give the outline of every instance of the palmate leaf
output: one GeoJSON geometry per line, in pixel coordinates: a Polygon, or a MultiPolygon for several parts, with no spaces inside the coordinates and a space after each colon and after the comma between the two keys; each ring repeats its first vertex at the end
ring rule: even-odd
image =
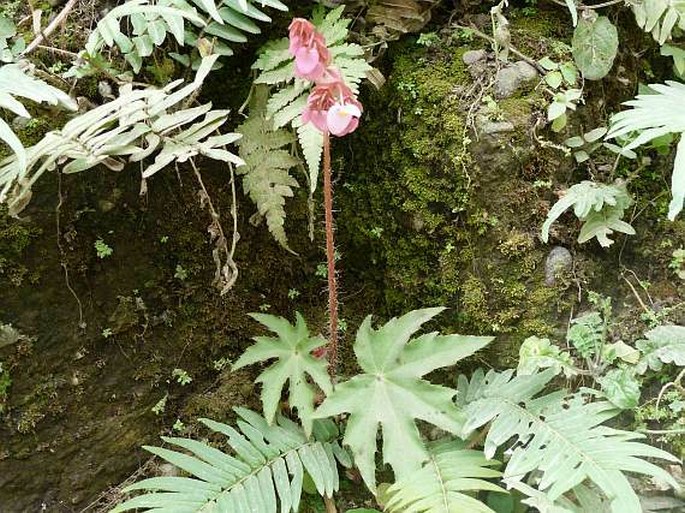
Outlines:
{"type": "Polygon", "coordinates": [[[393,484],[387,491],[387,499],[384,509],[387,513],[495,513],[490,508],[469,494],[479,491],[505,492],[504,490],[484,479],[500,477],[501,473],[490,468],[499,464],[495,461],[486,459],[480,451],[464,449],[463,443],[456,441],[444,441],[427,446],[428,461],[417,471],[393,484]]]}
{"type": "Polygon", "coordinates": [[[491,458],[498,447],[507,444],[511,450],[511,457],[504,472],[504,480],[509,484],[522,481],[530,472],[538,472],[541,476],[536,488],[554,502],[578,485],[590,481],[610,499],[613,513],[641,513],[639,500],[623,472],[633,472],[653,476],[677,487],[672,477],[663,469],[641,458],[659,458],[671,461],[678,460],[666,452],[636,441],[644,436],[639,434],[610,428],[601,424],[618,414],[619,410],[607,402],[586,402],[584,397],[578,395],[569,398],[564,390],[546,395],[538,395],[556,374],[551,369],[538,374],[525,376],[514,376],[512,370],[501,373],[476,371],[470,382],[462,375],[459,380],[459,403],[467,417],[461,436],[465,437],[486,424],[490,425],[485,441],[485,455],[491,458]]]}
{"type": "Polygon", "coordinates": [[[672,200],[669,206],[668,218],[673,221],[683,207],[685,200],[685,84],[672,81],[668,81],[664,84],[651,84],[649,88],[653,94],[641,94],[624,104],[632,108],[618,113],[612,116],[610,129],[606,138],[626,137],[637,131],[638,135],[623,149],[631,150],[656,138],[669,134],[680,134],[680,141],[677,147],[671,183],[672,200]]]}
{"type": "Polygon", "coordinates": [[[376,450],[376,437],[379,425],[383,436],[383,461],[391,465],[398,480],[405,479],[420,468],[429,457],[414,420],[419,419],[452,433],[460,433],[464,419],[452,400],[456,390],[430,383],[420,378],[436,369],[452,365],[487,345],[493,338],[430,333],[411,339],[412,335],[426,322],[441,312],[444,308],[430,308],[414,311],[393,319],[377,330],[371,328],[371,318],[367,317],[359,328],[354,346],[354,351],[363,372],[335,387],[334,391],[315,412],[315,418],[324,418],[346,413],[350,414],[343,441],[352,451],[355,463],[368,487],[375,492],[376,486],[374,457],[376,450]]]}
{"type": "Polygon", "coordinates": [[[307,436],[311,434],[313,421],[312,416],[316,390],[309,380],[316,384],[327,395],[331,393],[332,388],[325,360],[312,356],[312,351],[325,345],[327,341],[322,336],[312,337],[302,316],[297,312],[295,325],[291,325],[286,319],[271,315],[254,313],[252,317],[275,333],[278,337],[254,337],[255,343],[246,350],[232,367],[235,370],[255,363],[278,359],[258,376],[257,381],[263,384],[261,396],[265,417],[269,423],[274,421],[285,383],[289,381],[289,405],[296,409],[307,436]]]}
{"type": "Polygon", "coordinates": [[[200,419],[210,429],[227,437],[227,442],[233,451],[232,455],[198,441],[181,438],[164,438],[165,442],[185,450],[186,452],[157,447],[146,447],[147,450],[188,473],[190,477],[155,477],[138,482],[124,489],[125,493],[142,490],[146,492],[132,498],[114,508],[110,513],[118,513],[134,510],[158,513],[199,513],[203,512],[250,513],[297,513],[306,471],[321,495],[330,497],[338,490],[339,482],[335,453],[337,429],[331,420],[323,422],[314,432],[334,436],[310,440],[296,424],[280,416],[274,425],[269,425],[263,417],[248,409],[236,408],[238,416],[237,429],[225,424],[206,419],[200,419]]]}

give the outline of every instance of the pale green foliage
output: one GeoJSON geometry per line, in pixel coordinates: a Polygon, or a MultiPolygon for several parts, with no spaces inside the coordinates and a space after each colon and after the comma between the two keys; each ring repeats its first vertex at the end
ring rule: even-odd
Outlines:
{"type": "Polygon", "coordinates": [[[612,117],[610,129],[607,138],[615,138],[628,136],[635,132],[639,133],[625,148],[632,149],[667,134],[680,134],[680,141],[677,146],[671,185],[672,200],[669,206],[668,218],[673,221],[683,207],[685,200],[685,84],[667,80],[666,84],[653,84],[649,86],[651,94],[641,94],[624,104],[632,108],[616,114],[612,117]]]}
{"type": "Polygon", "coordinates": [[[547,495],[528,485],[522,482],[515,482],[510,485],[528,497],[520,502],[530,506],[543,513],[611,513],[611,507],[608,500],[599,493],[594,487],[583,485],[582,484],[575,487],[565,496],[561,497],[555,501],[551,501],[547,495]]]}
{"type": "Polygon", "coordinates": [[[259,215],[265,218],[269,230],[275,239],[285,248],[289,250],[284,224],[286,215],[284,207],[286,198],[293,196],[293,188],[298,186],[297,181],[288,172],[300,162],[287,148],[295,142],[294,136],[286,130],[282,129],[273,130],[272,120],[266,115],[266,100],[268,92],[266,86],[256,86],[252,98],[249,118],[236,130],[244,136],[239,143],[239,154],[246,165],[237,169],[238,173],[243,175],[243,190],[257,206],[259,215]]]}
{"type": "Polygon", "coordinates": [[[122,170],[126,162],[141,162],[155,153],[155,161],[142,167],[142,175],[146,178],[173,162],[184,162],[199,154],[236,165],[242,165],[243,161],[224,147],[239,138],[239,134],[214,135],[227,118],[228,112],[211,110],[211,103],[188,109],[174,110],[199,89],[218,56],[205,58],[193,82],[179,88],[183,81],[178,79],[162,89],[133,89],[131,85],[122,86],[118,98],[93,109],[71,120],[60,130],[50,132],[34,146],[27,148],[27,167],[24,171],[16,157],[9,157],[0,163],[0,202],[7,201],[11,213],[16,214],[24,208],[30,199],[32,185],[43,173],[67,162],[61,170],[65,173],[81,172],[101,164],[115,171],[122,170]]]}
{"type": "MultiPolygon", "coordinates": [[[[276,85],[280,89],[268,100],[267,113],[273,119],[274,129],[291,125],[297,129],[298,137],[309,172],[309,180],[311,191],[315,191],[320,164],[324,136],[311,126],[302,126],[299,117],[305,105],[311,86],[309,82],[294,78],[294,62],[288,51],[288,40],[285,38],[265,45],[253,68],[260,72],[254,83],[261,84],[276,85]]],[[[357,44],[345,43],[348,33],[348,27],[351,20],[341,17],[345,6],[341,6],[323,15],[324,11],[320,9],[315,12],[312,22],[323,35],[332,57],[332,64],[340,69],[344,81],[356,94],[361,82],[372,68],[365,60],[363,48],[357,44]]]]}
{"type": "Polygon", "coordinates": [[[289,391],[288,402],[291,407],[296,409],[305,432],[309,436],[312,429],[314,404],[316,388],[309,382],[308,377],[327,395],[331,393],[332,387],[325,360],[312,356],[311,351],[326,345],[327,341],[321,336],[312,337],[303,318],[298,312],[296,316],[296,322],[293,326],[284,318],[266,314],[249,314],[256,320],[274,332],[278,337],[269,337],[259,336],[254,338],[256,343],[249,347],[233,365],[233,371],[245,366],[277,359],[259,375],[256,382],[262,383],[261,399],[266,420],[271,424],[276,416],[284,385],[289,381],[289,391]]]}
{"type": "Polygon", "coordinates": [[[227,442],[234,452],[233,456],[199,441],[181,438],[163,438],[168,444],[182,448],[185,452],[156,447],[144,447],[150,452],[188,473],[190,477],[157,477],[146,479],[126,488],[124,492],[143,490],[147,493],[135,497],[114,508],[111,513],[118,513],[132,510],[153,511],[157,513],[182,511],[186,513],[214,512],[247,513],[270,513],[298,511],[305,472],[310,477],[321,495],[331,496],[338,489],[339,481],[335,457],[342,452],[336,442],[337,430],[330,420],[315,428],[315,434],[321,437],[310,440],[296,424],[280,416],[275,425],[270,425],[257,413],[241,408],[236,408],[238,430],[228,425],[206,419],[199,419],[210,429],[227,437],[227,442]]]}
{"type": "Polygon", "coordinates": [[[674,364],[680,366],[685,366],[685,326],[664,325],[653,329],[645,334],[646,339],[638,341],[636,345],[643,354],[642,360],[638,365],[638,371],[643,374],[648,368],[656,371],[661,370],[664,364],[674,364]]]}
{"type": "Polygon", "coordinates": [[[441,312],[441,307],[413,311],[390,321],[377,330],[371,328],[371,318],[367,317],[359,328],[354,345],[354,353],[363,372],[338,385],[315,412],[316,419],[350,413],[343,441],[352,451],[355,462],[367,486],[374,492],[376,488],[374,455],[376,451],[376,440],[379,424],[383,435],[383,461],[391,465],[397,479],[402,480],[416,472],[429,457],[415,422],[417,418],[452,433],[461,433],[463,421],[461,413],[452,402],[455,390],[431,383],[421,378],[433,370],[452,365],[486,346],[493,338],[430,333],[411,339],[412,335],[426,322],[441,312]]]}
{"type": "Polygon", "coordinates": [[[619,408],[624,409],[632,409],[638,406],[641,393],[641,383],[635,378],[635,370],[632,368],[624,367],[611,370],[597,380],[601,386],[602,391],[610,402],[619,408]]]}
{"type": "MultiPolygon", "coordinates": [[[[76,104],[67,94],[52,86],[27,74],[21,64],[5,64],[0,67],[0,109],[6,109],[15,115],[27,118],[31,118],[30,114],[17,97],[25,98],[38,103],[46,103],[50,105],[60,105],[71,110],[76,110],[76,104]]],[[[25,148],[6,120],[0,117],[0,141],[4,141],[16,155],[17,163],[20,172],[25,172],[27,164],[27,156],[25,148]]],[[[2,180],[0,174],[0,186],[2,186],[2,180]]]]}
{"type": "MultiPolygon", "coordinates": [[[[84,61],[95,60],[104,46],[117,46],[136,74],[140,71],[144,58],[150,56],[156,47],[163,45],[170,33],[179,45],[192,48],[198,45],[198,39],[200,32],[206,38],[216,38],[211,52],[224,56],[233,55],[230,44],[247,42],[249,35],[259,34],[261,30],[255,21],[271,23],[271,18],[255,6],[253,0],[223,0],[217,5],[216,0],[164,0],[153,2],[149,0],[130,0],[111,10],[100,20],[88,39],[85,50],[80,56],[84,61]],[[132,30],[129,36],[122,30],[123,20],[130,20],[132,30]]],[[[200,62],[198,56],[182,55],[171,52],[170,56],[187,65],[197,68],[200,62]]],[[[261,5],[287,12],[287,7],[278,0],[260,0],[261,5]]],[[[69,73],[76,76],[85,76],[91,72],[85,62],[74,67],[69,73]]]]}
{"type": "Polygon", "coordinates": [[[569,377],[575,375],[577,372],[573,365],[573,362],[569,354],[562,350],[556,345],[551,343],[549,339],[533,336],[526,339],[521,346],[519,350],[519,361],[517,371],[518,375],[526,375],[535,374],[539,369],[553,368],[556,374],[563,371],[565,376],[569,377]]]}
{"type": "Polygon", "coordinates": [[[673,30],[677,27],[682,30],[685,30],[685,0],[642,0],[637,2],[630,2],[638,25],[647,32],[651,33],[655,40],[662,45],[671,38],[673,30]]]}
{"type": "Polygon", "coordinates": [[[612,67],[617,53],[619,41],[617,29],[606,16],[601,16],[594,19],[581,18],[575,29],[572,44],[574,60],[585,79],[592,80],[599,80],[608,74],[612,67]]]}
{"type": "Polygon", "coordinates": [[[496,461],[486,459],[480,451],[464,449],[463,443],[456,441],[443,441],[427,445],[428,460],[421,469],[394,483],[387,491],[387,498],[384,509],[388,513],[495,513],[490,508],[472,496],[473,492],[484,490],[496,492],[504,492],[504,490],[484,479],[500,477],[501,473],[489,467],[498,466],[496,461]]]}
{"type": "Polygon", "coordinates": [[[604,335],[605,323],[601,315],[597,312],[592,312],[572,320],[567,335],[567,340],[576,350],[581,357],[586,358],[591,358],[601,350],[604,343],[604,335]]]}
{"type": "Polygon", "coordinates": [[[502,373],[477,371],[469,382],[463,375],[459,379],[459,405],[463,407],[467,418],[462,433],[463,437],[469,436],[475,429],[490,424],[485,441],[485,455],[491,458],[498,447],[505,445],[512,450],[504,472],[504,482],[510,485],[523,482],[529,472],[539,473],[538,490],[544,492],[550,502],[554,502],[579,485],[589,481],[599,488],[610,500],[612,513],[642,513],[639,500],[623,472],[633,472],[653,476],[675,486],[675,481],[666,471],[642,458],[659,458],[675,462],[674,457],[659,449],[637,442],[641,435],[606,427],[603,423],[616,415],[620,411],[608,402],[587,402],[588,398],[579,395],[568,397],[564,390],[545,395],[539,395],[555,374],[551,369],[535,375],[515,376],[511,370],[502,373]]]}
{"type": "Polygon", "coordinates": [[[542,241],[548,242],[550,226],[569,208],[573,208],[574,213],[583,223],[578,239],[578,243],[583,243],[596,237],[598,241],[604,248],[609,246],[615,242],[607,237],[615,231],[631,235],[636,233],[631,225],[622,220],[625,210],[631,205],[632,200],[623,183],[617,182],[611,185],[600,184],[592,181],[584,181],[569,188],[564,195],[550,210],[542,227],[542,241]]]}

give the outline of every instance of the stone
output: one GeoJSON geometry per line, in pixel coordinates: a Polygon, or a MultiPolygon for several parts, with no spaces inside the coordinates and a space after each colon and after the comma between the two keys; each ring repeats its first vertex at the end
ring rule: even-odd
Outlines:
{"type": "Polygon", "coordinates": [[[496,75],[494,88],[496,98],[501,99],[510,97],[523,86],[528,85],[538,77],[538,71],[531,65],[524,61],[518,61],[498,71],[496,75]]]}
{"type": "Polygon", "coordinates": [[[472,65],[476,63],[485,59],[487,55],[485,50],[471,50],[464,53],[462,57],[463,62],[468,66],[472,65]]]}
{"type": "Polygon", "coordinates": [[[480,120],[478,128],[480,133],[488,135],[511,132],[515,131],[515,126],[511,122],[507,121],[500,121],[480,120]]]}
{"type": "Polygon", "coordinates": [[[549,286],[554,286],[559,276],[566,274],[571,270],[573,263],[573,258],[569,250],[560,246],[555,246],[550,252],[545,263],[545,283],[549,286]]]}

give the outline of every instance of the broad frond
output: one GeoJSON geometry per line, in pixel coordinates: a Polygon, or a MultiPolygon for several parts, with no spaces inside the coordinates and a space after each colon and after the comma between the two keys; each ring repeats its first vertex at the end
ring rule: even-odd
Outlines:
{"type": "Polygon", "coordinates": [[[405,479],[418,469],[429,458],[414,420],[419,419],[452,433],[459,433],[462,428],[463,417],[452,401],[456,390],[430,383],[421,377],[436,369],[452,365],[487,345],[493,338],[430,333],[411,339],[423,324],[441,312],[442,307],[411,311],[399,318],[394,318],[377,330],[371,328],[371,320],[368,316],[359,328],[354,345],[354,351],[363,372],[338,385],[315,412],[315,418],[324,418],[346,413],[350,414],[343,441],[352,451],[355,462],[367,486],[375,492],[375,465],[376,439],[379,425],[383,436],[383,461],[391,465],[398,480],[405,479]]]}
{"type": "Polygon", "coordinates": [[[654,39],[662,45],[671,38],[674,29],[677,27],[681,30],[685,30],[685,2],[681,0],[666,1],[660,0],[643,0],[630,4],[633,10],[638,25],[647,32],[651,33],[654,39]]]}
{"type": "Polygon", "coordinates": [[[531,472],[541,473],[537,488],[553,502],[578,485],[590,481],[610,499],[613,513],[641,513],[639,501],[624,472],[632,472],[653,476],[675,485],[673,478],[665,470],[641,458],[658,458],[676,462],[674,457],[664,451],[636,441],[644,436],[634,433],[610,428],[601,424],[620,412],[608,402],[586,402],[583,396],[567,396],[564,390],[546,395],[539,395],[555,374],[552,369],[538,374],[525,376],[514,376],[512,370],[501,373],[491,371],[484,375],[482,371],[476,372],[470,382],[464,378],[460,378],[458,402],[464,409],[467,419],[461,436],[465,437],[480,427],[490,424],[485,443],[485,455],[491,458],[498,447],[507,444],[511,449],[511,457],[504,472],[504,482],[520,482],[531,472]]]}
{"type": "Polygon", "coordinates": [[[293,196],[293,188],[298,187],[297,181],[289,174],[289,170],[298,165],[300,161],[283,147],[295,141],[290,132],[282,129],[273,130],[273,122],[266,114],[266,103],[267,91],[265,86],[257,86],[255,91],[250,110],[250,117],[236,130],[244,136],[239,144],[239,155],[245,162],[245,166],[238,168],[237,172],[243,176],[243,188],[245,192],[257,206],[259,215],[265,217],[268,228],[276,241],[290,251],[284,227],[286,215],[284,207],[286,198],[293,196]]]}
{"type": "MultiPolygon", "coordinates": [[[[211,511],[237,513],[270,513],[298,511],[305,472],[309,475],[320,494],[330,497],[338,490],[339,479],[334,451],[335,439],[309,440],[296,424],[281,417],[275,425],[270,425],[258,413],[242,408],[235,408],[238,415],[237,428],[207,419],[200,419],[211,430],[225,435],[233,454],[226,453],[197,440],[178,438],[163,438],[168,444],[181,448],[185,452],[159,447],[145,447],[151,452],[187,473],[189,477],[155,477],[138,482],[126,488],[124,492],[141,491],[145,493],[130,499],[113,509],[111,513],[139,510],[160,513],[197,513],[211,511]]],[[[324,432],[334,431],[335,427],[329,422],[324,432]]]]}
{"type": "MultiPolygon", "coordinates": [[[[668,218],[673,221],[683,207],[685,200],[685,84],[672,81],[668,81],[664,84],[653,84],[649,86],[654,94],[641,94],[624,104],[632,108],[618,113],[613,116],[607,138],[626,137],[637,131],[638,135],[624,148],[629,150],[637,147],[663,135],[671,133],[680,135],[680,141],[677,147],[671,183],[672,200],[669,206],[668,218]]],[[[681,8],[685,15],[685,2],[681,8]]]]}
{"type": "Polygon", "coordinates": [[[685,367],[685,326],[665,325],[653,329],[645,334],[646,340],[640,340],[635,344],[643,354],[641,360],[638,364],[638,372],[643,373],[649,368],[656,371],[661,370],[664,364],[674,364],[680,366],[685,367]]]}
{"type": "Polygon", "coordinates": [[[296,410],[308,437],[311,432],[313,422],[312,417],[316,390],[309,380],[316,384],[327,395],[331,393],[332,386],[327,371],[326,361],[311,355],[312,351],[325,345],[327,341],[320,336],[312,337],[303,318],[298,312],[296,316],[296,324],[292,325],[284,318],[266,314],[251,314],[252,317],[275,333],[278,337],[254,337],[255,343],[246,350],[233,366],[234,370],[253,364],[277,359],[257,377],[257,382],[263,383],[261,396],[265,417],[270,424],[276,416],[285,382],[289,381],[289,405],[296,410]]]}
{"type": "Polygon", "coordinates": [[[420,469],[404,479],[397,481],[387,491],[387,500],[384,510],[389,513],[495,513],[490,508],[472,496],[473,492],[484,491],[505,492],[503,489],[485,480],[501,476],[501,473],[490,468],[499,464],[495,461],[486,459],[480,451],[464,449],[462,443],[455,441],[446,441],[427,446],[428,460],[420,469]]]}

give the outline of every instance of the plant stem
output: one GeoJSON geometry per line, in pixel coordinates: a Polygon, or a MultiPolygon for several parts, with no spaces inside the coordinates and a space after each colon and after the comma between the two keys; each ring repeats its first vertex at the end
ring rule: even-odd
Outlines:
{"type": "Polygon", "coordinates": [[[337,368],[338,336],[338,304],[335,262],[334,228],[333,221],[333,196],[331,173],[330,137],[328,133],[324,133],[323,158],[324,190],[324,201],[326,244],[328,291],[329,307],[329,339],[328,350],[329,372],[334,378],[337,368]]]}

